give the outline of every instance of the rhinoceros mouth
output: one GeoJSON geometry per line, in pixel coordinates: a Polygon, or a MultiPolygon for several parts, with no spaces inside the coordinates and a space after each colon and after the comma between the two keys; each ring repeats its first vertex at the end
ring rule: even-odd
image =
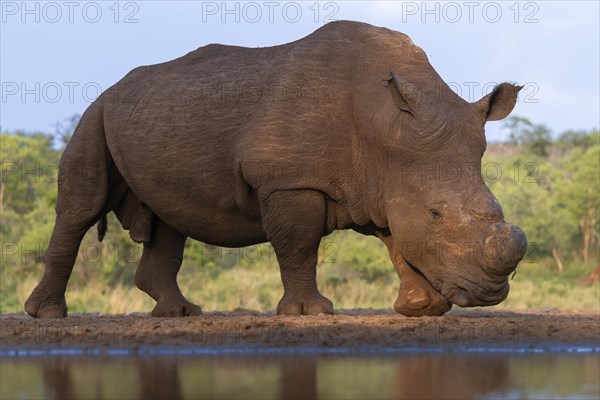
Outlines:
{"type": "Polygon", "coordinates": [[[508,280],[506,279],[494,286],[494,288],[487,288],[470,280],[462,279],[458,282],[440,282],[440,285],[434,284],[430,278],[417,266],[404,258],[407,265],[416,273],[420,276],[436,291],[449,302],[462,307],[485,306],[496,305],[503,301],[508,296],[509,288],[508,280]]]}
{"type": "Polygon", "coordinates": [[[442,293],[441,289],[437,287],[436,286],[427,276],[423,271],[414,264],[405,258],[403,257],[405,262],[414,272],[420,276],[435,290],[448,300],[442,293]]]}

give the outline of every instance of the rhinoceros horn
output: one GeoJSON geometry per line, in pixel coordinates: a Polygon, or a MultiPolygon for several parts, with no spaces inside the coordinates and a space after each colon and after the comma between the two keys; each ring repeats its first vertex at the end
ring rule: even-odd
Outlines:
{"type": "Polygon", "coordinates": [[[423,92],[418,85],[410,82],[401,77],[392,70],[390,72],[391,76],[388,81],[395,102],[398,108],[411,114],[415,119],[415,133],[422,137],[439,131],[446,121],[446,116],[443,109],[436,101],[434,97],[423,92]]]}

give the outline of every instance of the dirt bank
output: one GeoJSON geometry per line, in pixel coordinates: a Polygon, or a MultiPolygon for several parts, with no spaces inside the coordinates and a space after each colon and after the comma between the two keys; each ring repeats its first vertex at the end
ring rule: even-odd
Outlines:
{"type": "Polygon", "coordinates": [[[114,315],[86,314],[74,314],[65,319],[46,320],[34,319],[24,315],[12,314],[0,316],[2,349],[85,347],[90,348],[145,348],[149,346],[211,348],[291,349],[300,348],[335,349],[379,348],[394,349],[434,346],[512,346],[530,348],[545,347],[557,344],[600,346],[600,314],[548,310],[532,312],[521,312],[474,310],[454,310],[442,317],[407,318],[390,311],[374,310],[341,310],[334,316],[316,316],[288,317],[240,310],[232,312],[210,312],[201,317],[175,318],[153,318],[146,314],[114,315]]]}

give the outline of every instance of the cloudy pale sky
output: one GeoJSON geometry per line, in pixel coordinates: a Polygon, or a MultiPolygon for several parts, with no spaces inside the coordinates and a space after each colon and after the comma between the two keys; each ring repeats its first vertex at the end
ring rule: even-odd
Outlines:
{"type": "MultiPolygon", "coordinates": [[[[469,101],[478,100],[495,82],[510,81],[525,85],[514,113],[548,125],[556,134],[568,129],[590,129],[599,126],[600,12],[598,1],[497,1],[417,2],[305,1],[208,2],[194,1],[66,1],[44,2],[1,1],[0,64],[1,98],[0,126],[3,130],[52,131],[55,124],[83,111],[98,94],[136,67],[170,60],[208,43],[217,43],[256,47],[276,45],[299,39],[331,20],[345,19],[362,21],[404,32],[426,51],[431,62],[446,82],[469,101]]],[[[488,136],[492,141],[507,137],[499,122],[488,124],[488,136]]]]}

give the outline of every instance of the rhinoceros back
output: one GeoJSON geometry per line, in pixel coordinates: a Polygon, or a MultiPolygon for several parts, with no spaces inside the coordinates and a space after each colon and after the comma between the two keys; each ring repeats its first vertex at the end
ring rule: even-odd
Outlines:
{"type": "Polygon", "coordinates": [[[260,227],[260,210],[256,192],[308,188],[324,192],[334,199],[342,201],[354,179],[355,169],[352,165],[355,127],[355,99],[368,71],[360,65],[375,69],[379,75],[369,78],[380,85],[388,67],[380,68],[394,59],[386,53],[407,46],[415,47],[406,36],[389,30],[352,22],[340,22],[327,25],[301,40],[284,45],[265,48],[247,48],[210,44],[173,61],[135,69],[100,97],[104,111],[104,127],[110,154],[125,180],[138,197],[164,220],[191,236],[210,243],[201,233],[222,222],[224,226],[237,225],[241,231],[248,231],[249,242],[263,239],[260,227]],[[206,220],[206,226],[198,222],[199,216],[206,220]]]}

